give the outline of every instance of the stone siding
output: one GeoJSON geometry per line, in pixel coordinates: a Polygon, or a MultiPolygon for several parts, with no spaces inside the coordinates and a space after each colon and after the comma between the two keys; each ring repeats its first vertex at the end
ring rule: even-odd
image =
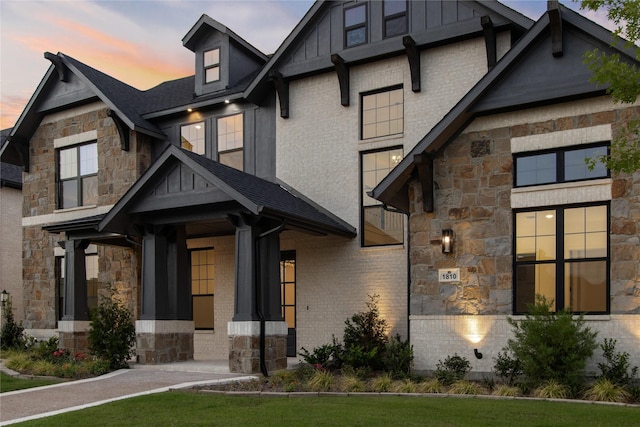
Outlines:
{"type": "MultiPolygon", "coordinates": [[[[257,373],[261,372],[260,361],[260,336],[229,336],[229,368],[231,372],[242,373],[257,373]]],[[[265,336],[265,366],[268,372],[279,370],[287,369],[286,345],[286,335],[265,336]]]]}

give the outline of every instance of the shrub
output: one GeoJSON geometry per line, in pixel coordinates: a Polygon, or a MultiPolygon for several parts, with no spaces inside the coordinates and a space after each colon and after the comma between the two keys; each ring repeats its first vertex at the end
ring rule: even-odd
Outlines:
{"type": "Polygon", "coordinates": [[[469,381],[461,380],[453,383],[450,387],[448,392],[451,394],[455,394],[474,395],[482,394],[482,389],[479,384],[469,381]]]}
{"type": "Polygon", "coordinates": [[[48,340],[39,342],[37,347],[35,347],[35,354],[38,358],[52,362],[53,362],[55,358],[54,354],[58,349],[59,345],[59,341],[58,337],[52,336],[48,340]]]}
{"type": "Polygon", "coordinates": [[[347,374],[342,377],[340,384],[340,389],[345,392],[364,392],[366,387],[364,382],[360,378],[355,375],[347,374]]]}
{"type": "Polygon", "coordinates": [[[522,369],[520,361],[514,357],[511,351],[507,350],[508,351],[499,352],[497,358],[494,359],[494,373],[509,385],[513,385],[520,375],[522,375],[522,369]]]}
{"type": "Polygon", "coordinates": [[[470,361],[464,357],[459,356],[457,353],[453,356],[449,356],[443,361],[439,360],[436,367],[435,376],[442,384],[449,385],[457,381],[462,380],[471,369],[470,361]]]}
{"type": "Polygon", "coordinates": [[[497,396],[514,397],[519,395],[521,390],[517,387],[502,384],[500,385],[499,385],[494,389],[492,394],[497,396]]]}
{"type": "Polygon", "coordinates": [[[338,369],[341,364],[342,345],[338,343],[335,337],[333,337],[332,344],[325,344],[315,348],[310,352],[303,347],[299,353],[303,360],[310,365],[315,366],[319,365],[326,369],[338,369]]]}
{"type": "Polygon", "coordinates": [[[418,384],[417,390],[422,393],[442,393],[443,389],[443,386],[437,378],[433,378],[422,382],[418,384]]]}
{"type": "Polygon", "coordinates": [[[107,296],[101,296],[101,301],[97,308],[92,312],[92,322],[89,331],[89,344],[92,354],[98,357],[110,361],[110,368],[117,369],[126,366],[126,361],[134,354],[135,334],[135,327],[132,315],[127,309],[116,300],[116,292],[109,286],[107,296]]]}
{"type": "Polygon", "coordinates": [[[385,370],[392,373],[393,377],[404,377],[410,374],[414,357],[413,353],[413,349],[408,340],[403,341],[398,333],[389,342],[383,355],[382,360],[385,370]]]}
{"type": "Polygon", "coordinates": [[[391,391],[398,393],[418,393],[418,385],[410,379],[405,379],[392,382],[391,391]]]}
{"type": "Polygon", "coordinates": [[[348,364],[356,368],[363,366],[367,366],[375,370],[385,368],[381,358],[385,352],[388,338],[386,334],[387,324],[386,320],[380,317],[378,305],[379,295],[369,295],[370,300],[367,304],[367,311],[354,314],[351,318],[346,320],[343,339],[344,345],[344,352],[343,359],[345,364],[348,364]]]}
{"type": "Polygon", "coordinates": [[[309,380],[307,384],[312,391],[323,392],[329,391],[333,388],[334,384],[334,377],[331,372],[327,371],[318,370],[309,380]]]}
{"type": "Polygon", "coordinates": [[[385,373],[381,375],[374,378],[370,381],[370,391],[381,393],[382,392],[390,392],[393,381],[392,377],[389,373],[385,373]]]}
{"type": "Polygon", "coordinates": [[[534,396],[537,397],[542,398],[565,399],[569,397],[570,393],[569,387],[555,380],[551,379],[543,382],[539,387],[534,390],[534,396]]]}
{"type": "Polygon", "coordinates": [[[631,396],[622,386],[606,378],[600,378],[589,387],[585,393],[585,398],[589,400],[612,402],[626,402],[630,400],[631,396]]]}
{"type": "Polygon", "coordinates": [[[528,308],[530,312],[523,321],[517,321],[508,317],[508,322],[513,328],[514,338],[509,340],[506,350],[511,351],[515,358],[520,361],[523,373],[531,383],[536,384],[549,380],[555,380],[566,385],[575,386],[581,382],[586,361],[592,354],[597,345],[595,339],[598,332],[592,332],[590,328],[584,326],[583,316],[574,317],[569,311],[552,312],[550,303],[542,296],[536,294],[536,303],[528,308]]]}
{"type": "Polygon", "coordinates": [[[598,366],[601,371],[600,378],[606,379],[615,384],[623,386],[631,384],[636,376],[638,371],[637,365],[630,369],[629,358],[629,353],[625,352],[615,352],[616,340],[614,339],[609,339],[605,338],[604,342],[600,346],[603,351],[605,362],[598,363],[598,366]]]}
{"type": "Polygon", "coordinates": [[[25,343],[25,339],[23,335],[24,329],[21,321],[19,325],[15,321],[10,297],[5,303],[3,310],[3,321],[2,328],[0,332],[0,348],[4,350],[14,348],[24,348],[25,343]]]}

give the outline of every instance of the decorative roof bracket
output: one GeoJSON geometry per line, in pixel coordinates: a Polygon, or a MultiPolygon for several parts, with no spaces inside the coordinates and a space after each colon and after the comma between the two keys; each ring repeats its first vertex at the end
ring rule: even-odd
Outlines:
{"type": "Polygon", "coordinates": [[[50,52],[44,52],[44,58],[50,61],[54,65],[56,70],[58,74],[59,80],[63,82],[68,82],[68,69],[66,65],[62,61],[60,57],[50,52]]]}
{"type": "Polygon", "coordinates": [[[344,59],[337,54],[331,54],[331,61],[335,66],[339,82],[340,89],[341,95],[341,106],[349,106],[349,66],[345,64],[344,59]]]}
{"type": "Polygon", "coordinates": [[[559,57],[563,56],[563,48],[562,25],[562,18],[559,4],[557,0],[550,0],[548,3],[548,12],[550,24],[550,28],[552,44],[552,53],[554,57],[559,57]]]}
{"type": "Polygon", "coordinates": [[[481,25],[483,29],[483,33],[485,41],[486,50],[487,56],[487,62],[488,70],[491,70],[495,65],[497,61],[497,53],[496,36],[496,32],[491,19],[490,16],[486,15],[481,17],[481,25]]]}
{"type": "Polygon", "coordinates": [[[280,105],[280,116],[283,118],[289,118],[289,84],[288,80],[284,79],[283,75],[279,72],[273,69],[269,74],[269,78],[273,83],[277,92],[280,105]]]}
{"type": "Polygon", "coordinates": [[[414,156],[414,163],[418,174],[418,178],[422,188],[423,208],[425,212],[434,212],[434,177],[433,158],[429,155],[425,153],[421,153],[414,156]]]}
{"type": "Polygon", "coordinates": [[[112,118],[118,130],[120,136],[121,148],[124,151],[129,151],[130,144],[129,141],[129,136],[130,134],[129,129],[126,124],[122,121],[114,111],[108,108],[107,112],[107,116],[112,118]]]}
{"type": "Polygon", "coordinates": [[[412,92],[420,92],[421,90],[420,56],[420,54],[412,37],[407,35],[403,37],[402,42],[405,48],[409,63],[411,76],[412,88],[412,92]]]}

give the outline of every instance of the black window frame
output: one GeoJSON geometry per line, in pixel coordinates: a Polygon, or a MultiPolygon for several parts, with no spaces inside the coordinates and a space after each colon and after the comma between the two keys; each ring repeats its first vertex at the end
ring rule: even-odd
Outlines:
{"type": "Polygon", "coordinates": [[[207,133],[208,131],[207,120],[203,119],[195,122],[183,123],[179,124],[179,135],[180,139],[179,146],[184,149],[203,156],[207,156],[209,152],[208,147],[207,148],[208,142],[207,133]],[[183,129],[193,126],[199,125],[200,123],[203,127],[203,151],[204,152],[200,153],[192,149],[190,150],[183,146],[183,140],[182,142],[183,134],[183,129]]]}
{"type": "Polygon", "coordinates": [[[203,51],[202,55],[203,65],[203,82],[205,85],[220,82],[221,78],[221,53],[222,51],[220,47],[214,47],[203,51]],[[210,65],[206,65],[205,57],[208,52],[212,52],[218,50],[218,62],[210,65]],[[207,80],[207,71],[211,69],[218,69],[218,78],[215,80],[210,80],[212,81],[207,80]]]}
{"type": "Polygon", "coordinates": [[[601,175],[590,177],[574,179],[565,179],[565,154],[569,152],[593,148],[597,148],[606,147],[607,155],[610,153],[610,141],[601,141],[577,146],[575,145],[543,150],[514,153],[513,158],[513,166],[514,188],[518,188],[574,182],[588,181],[597,179],[610,178],[610,172],[607,168],[605,175],[601,175]],[[518,160],[522,158],[539,156],[553,154],[555,155],[555,167],[556,179],[550,182],[526,184],[520,184],[518,181],[518,160]]]}
{"type": "Polygon", "coordinates": [[[403,84],[400,84],[360,93],[360,107],[359,116],[360,122],[359,124],[360,140],[365,141],[373,140],[377,138],[391,137],[404,134],[405,111],[404,92],[404,88],[403,84]],[[364,126],[365,128],[364,117],[364,101],[365,97],[382,93],[395,91],[399,89],[402,93],[402,131],[395,133],[389,133],[382,135],[377,135],[370,137],[365,137],[364,126]]]}
{"type": "MultiPolygon", "coordinates": [[[[188,251],[189,265],[189,288],[192,300],[192,318],[194,322],[194,329],[204,331],[215,331],[215,288],[216,286],[214,277],[214,293],[203,293],[193,294],[193,277],[192,273],[193,263],[193,253],[196,252],[213,251],[214,247],[210,247],[205,247],[189,249],[188,251]],[[195,325],[195,319],[193,319],[193,308],[195,299],[201,297],[212,298],[212,307],[213,319],[211,327],[199,327],[195,325]]],[[[214,274],[215,276],[215,262],[214,265],[214,274]]]]}
{"type": "Polygon", "coordinates": [[[343,10],[343,28],[344,48],[350,48],[363,45],[368,43],[368,27],[369,29],[368,20],[368,7],[367,3],[357,3],[357,4],[346,7],[343,10]],[[348,11],[362,7],[364,8],[364,21],[360,23],[355,24],[348,26],[346,20],[346,16],[348,11]],[[362,28],[364,32],[364,41],[354,44],[349,44],[348,40],[348,36],[349,32],[360,29],[362,28]]]}
{"type": "MultiPolygon", "coordinates": [[[[405,245],[405,233],[404,214],[398,211],[388,210],[389,213],[396,214],[402,218],[402,222],[401,241],[396,243],[378,244],[366,244],[365,214],[366,208],[379,207],[381,209],[386,211],[382,202],[374,205],[365,205],[365,202],[363,194],[364,190],[364,156],[366,155],[397,150],[401,150],[404,159],[404,147],[401,145],[394,145],[396,146],[385,147],[371,150],[361,151],[359,154],[359,184],[360,222],[360,244],[361,248],[370,248],[405,245]]],[[[393,170],[394,166],[389,171],[393,170]]]]}
{"type": "Polygon", "coordinates": [[[610,201],[595,202],[514,209],[512,213],[513,235],[512,244],[513,261],[512,272],[512,311],[514,315],[525,315],[528,311],[518,310],[518,267],[530,265],[555,265],[555,310],[559,311],[568,307],[564,300],[565,281],[564,268],[567,263],[605,261],[605,311],[583,311],[571,310],[572,314],[606,315],[610,314],[610,307],[611,297],[610,293],[611,243],[610,235],[611,231],[611,205],[610,201]],[[605,257],[565,258],[564,249],[565,244],[564,240],[565,234],[564,228],[565,220],[564,212],[569,209],[595,207],[606,206],[606,227],[607,245],[605,257]],[[542,211],[555,211],[555,260],[530,260],[518,261],[517,248],[517,213],[533,213],[542,211]]]}
{"type": "MultiPolygon", "coordinates": [[[[405,4],[405,8],[403,12],[394,13],[387,15],[385,11],[385,6],[388,2],[388,0],[383,0],[382,10],[383,20],[382,24],[383,26],[383,37],[388,38],[405,34],[407,34],[409,30],[408,25],[408,15],[409,2],[405,0],[403,1],[405,4]],[[387,22],[404,17],[404,31],[392,34],[387,34],[387,22]]],[[[400,3],[401,1],[394,0],[394,2],[400,3]]]]}
{"type": "Polygon", "coordinates": [[[216,149],[216,160],[220,163],[227,165],[225,166],[234,167],[222,161],[221,160],[221,156],[240,152],[242,157],[242,169],[237,169],[244,172],[245,166],[245,149],[246,145],[245,136],[245,115],[243,110],[232,114],[216,117],[215,121],[216,125],[215,127],[216,149]],[[229,148],[221,149],[220,144],[220,121],[239,116],[240,116],[240,121],[242,125],[242,143],[240,147],[229,148]]]}
{"type": "Polygon", "coordinates": [[[98,205],[98,200],[99,194],[98,187],[99,157],[97,140],[92,140],[72,145],[55,148],[56,174],[56,204],[59,209],[72,209],[81,207],[98,205]],[[88,174],[82,175],[81,170],[81,166],[80,147],[95,145],[96,149],[96,172],[88,174]],[[76,151],[77,173],[74,177],[65,178],[61,178],[61,167],[60,163],[62,151],[70,150],[73,149],[76,151]],[[86,178],[96,177],[95,203],[86,204],[83,195],[83,183],[86,178]],[[64,200],[63,183],[72,181],[76,181],[76,206],[65,206],[63,202],[64,200]]]}

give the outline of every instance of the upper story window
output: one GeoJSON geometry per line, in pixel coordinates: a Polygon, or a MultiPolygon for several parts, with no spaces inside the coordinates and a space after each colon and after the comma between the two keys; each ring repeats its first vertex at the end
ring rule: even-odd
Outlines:
{"type": "Polygon", "coordinates": [[[205,154],[205,122],[199,122],[188,125],[181,126],[181,147],[190,151],[203,155],[205,154]]]}
{"type": "Polygon", "coordinates": [[[72,208],[81,206],[96,205],[98,201],[98,180],[97,176],[98,168],[98,163],[97,142],[64,148],[58,149],[58,205],[60,209],[72,208]]]}
{"type": "Polygon", "coordinates": [[[362,121],[361,138],[366,139],[403,133],[403,90],[402,87],[368,94],[363,94],[361,98],[361,110],[362,121]]]}
{"type": "Polygon", "coordinates": [[[609,145],[602,143],[585,147],[567,147],[550,151],[519,154],[515,156],[515,187],[567,182],[609,177],[609,173],[605,166],[598,162],[593,170],[589,170],[585,162],[585,158],[594,158],[601,155],[607,155],[609,145]]]}
{"type": "Polygon", "coordinates": [[[236,115],[219,118],[217,122],[217,133],[218,161],[223,164],[230,166],[239,170],[243,170],[243,114],[236,114],[236,115]]]}
{"type": "Polygon", "coordinates": [[[360,45],[367,42],[367,9],[366,4],[363,3],[344,10],[344,33],[345,47],[350,47],[360,45]]]}
{"type": "Polygon", "coordinates": [[[407,33],[408,32],[407,9],[407,0],[384,0],[383,7],[383,13],[384,37],[390,37],[407,33]]]}
{"type": "Polygon", "coordinates": [[[372,246],[402,244],[404,233],[404,219],[402,213],[386,211],[380,202],[368,196],[369,192],[402,160],[403,154],[402,148],[395,148],[381,151],[364,153],[361,154],[362,207],[361,218],[361,226],[362,246],[372,246]]]}
{"type": "Polygon", "coordinates": [[[519,211],[514,214],[514,243],[515,247],[514,272],[514,313],[526,313],[529,305],[534,303],[536,294],[544,295],[548,302],[553,301],[552,309],[586,313],[608,313],[609,253],[608,240],[609,208],[608,203],[582,206],[562,206],[529,211],[519,211]]]}
{"type": "Polygon", "coordinates": [[[204,52],[204,62],[203,60],[205,75],[205,83],[215,82],[220,80],[220,48],[209,50],[204,52]]]}

